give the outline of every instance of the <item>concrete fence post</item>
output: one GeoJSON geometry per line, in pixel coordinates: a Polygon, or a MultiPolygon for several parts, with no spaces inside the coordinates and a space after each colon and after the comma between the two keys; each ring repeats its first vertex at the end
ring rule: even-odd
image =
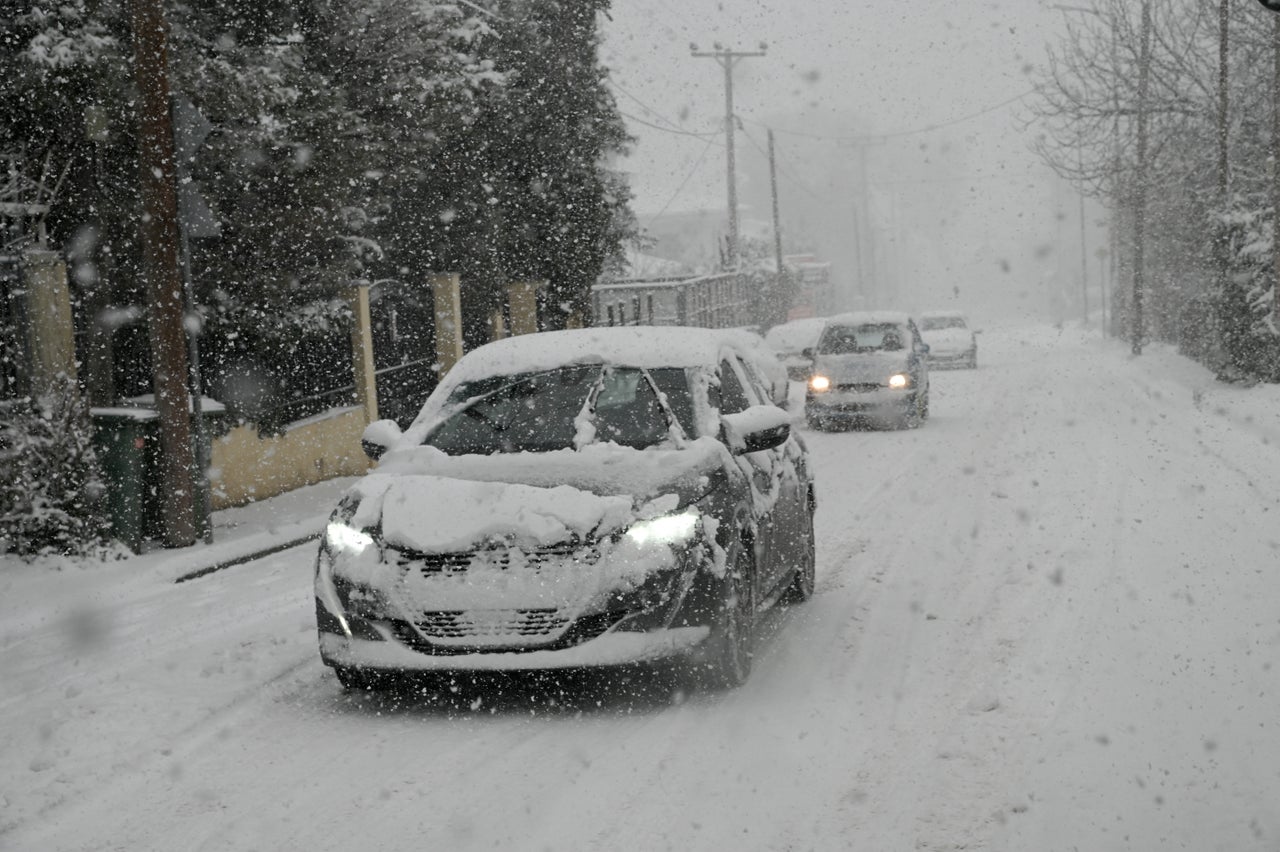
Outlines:
{"type": "Polygon", "coordinates": [[[77,374],[71,302],[65,262],[55,253],[47,250],[34,249],[24,252],[22,265],[25,294],[25,345],[30,376],[30,394],[35,397],[63,388],[66,379],[76,380],[77,374]]]}
{"type": "Polygon", "coordinates": [[[353,284],[348,289],[346,295],[353,316],[352,335],[353,369],[357,403],[364,410],[366,424],[379,420],[372,329],[369,302],[369,284],[353,284]]]}
{"type": "Polygon", "coordinates": [[[537,304],[537,293],[549,283],[545,280],[511,282],[507,287],[511,321],[511,335],[518,335],[536,333],[538,329],[537,304]]]}
{"type": "Polygon", "coordinates": [[[462,317],[459,273],[435,273],[428,276],[433,295],[435,318],[435,344],[439,375],[441,379],[463,356],[462,317]]]}

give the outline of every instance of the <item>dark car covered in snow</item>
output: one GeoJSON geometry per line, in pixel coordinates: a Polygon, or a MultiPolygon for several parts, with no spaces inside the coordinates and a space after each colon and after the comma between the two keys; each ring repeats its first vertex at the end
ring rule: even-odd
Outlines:
{"type": "Polygon", "coordinates": [[[636,327],[553,332],[499,340],[467,354],[446,376],[407,431],[382,420],[366,429],[365,447],[381,464],[346,493],[330,520],[317,557],[315,591],[321,656],[348,688],[363,687],[397,673],[443,670],[524,670],[625,664],[676,658],[721,687],[742,683],[750,673],[756,614],[780,600],[804,600],[812,594],[814,581],[813,488],[808,453],[733,338],[703,329],[636,327]]]}

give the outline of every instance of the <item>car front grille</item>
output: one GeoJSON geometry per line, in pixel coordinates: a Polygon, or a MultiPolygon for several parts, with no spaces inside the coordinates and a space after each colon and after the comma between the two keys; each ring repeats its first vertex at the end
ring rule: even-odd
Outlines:
{"type": "Polygon", "coordinates": [[[600,636],[625,616],[626,612],[604,612],[579,618],[570,625],[571,619],[554,609],[506,610],[491,612],[438,611],[421,613],[412,624],[406,621],[391,622],[393,633],[400,642],[420,653],[431,655],[449,655],[557,650],[574,646],[600,636]]]}
{"type": "Polygon", "coordinates": [[[526,550],[518,548],[494,547],[475,551],[444,553],[426,553],[410,550],[395,550],[391,552],[402,572],[416,571],[425,577],[443,574],[461,574],[474,567],[506,569],[519,568],[536,572],[559,565],[570,564],[594,565],[601,557],[600,546],[569,542],[550,546],[526,550]]]}
{"type": "Polygon", "coordinates": [[[570,618],[556,609],[524,609],[518,610],[475,611],[439,611],[422,613],[412,621],[420,632],[429,639],[503,638],[536,638],[556,635],[569,625],[570,618]]]}

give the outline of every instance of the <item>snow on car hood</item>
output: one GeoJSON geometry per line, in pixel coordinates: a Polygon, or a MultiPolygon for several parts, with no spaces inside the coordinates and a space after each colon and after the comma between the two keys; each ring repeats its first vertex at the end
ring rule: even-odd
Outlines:
{"type": "Polygon", "coordinates": [[[828,377],[834,383],[867,383],[871,382],[886,384],[888,379],[892,374],[905,371],[908,366],[908,350],[897,352],[884,352],[878,351],[859,353],[819,355],[815,361],[814,372],[828,377]]]}
{"type": "Polygon", "coordinates": [[[705,494],[728,452],[714,439],[702,438],[681,449],[636,450],[615,445],[592,445],[579,450],[451,457],[432,447],[413,447],[386,454],[378,470],[356,483],[347,496],[360,502],[352,523],[360,529],[380,525],[386,543],[426,552],[464,551],[498,538],[515,546],[543,546],[590,534],[599,537],[619,529],[639,517],[675,510],[705,494]]]}
{"type": "Polygon", "coordinates": [[[631,498],[595,495],[566,485],[544,488],[512,483],[469,481],[429,475],[375,476],[365,482],[363,500],[357,518],[378,506],[383,538],[389,545],[430,553],[444,553],[469,550],[487,541],[498,540],[523,547],[543,546],[594,533],[608,533],[619,528],[633,517],[631,498]]]}
{"type": "Polygon", "coordinates": [[[922,332],[922,337],[929,346],[933,355],[944,354],[956,354],[968,351],[973,341],[972,333],[967,329],[951,328],[922,332]]]}

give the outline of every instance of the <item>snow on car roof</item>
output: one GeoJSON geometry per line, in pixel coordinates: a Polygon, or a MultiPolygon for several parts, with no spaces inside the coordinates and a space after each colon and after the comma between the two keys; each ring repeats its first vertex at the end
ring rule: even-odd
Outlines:
{"type": "Polygon", "coordinates": [[[765,336],[766,342],[778,349],[800,349],[814,345],[827,321],[826,317],[811,317],[794,320],[772,327],[765,336]]]}
{"type": "Polygon", "coordinates": [[[910,321],[910,317],[907,313],[898,311],[862,311],[840,314],[828,318],[827,325],[895,324],[905,325],[910,321]]]}
{"type": "Polygon", "coordinates": [[[449,373],[447,382],[451,385],[493,376],[542,371],[570,365],[604,363],[646,368],[698,366],[713,366],[717,364],[726,345],[741,350],[741,343],[735,346],[724,332],[710,329],[679,327],[612,327],[548,332],[511,337],[484,345],[466,354],[449,373]]]}
{"type": "Polygon", "coordinates": [[[935,310],[922,312],[920,316],[921,319],[949,319],[954,318],[965,319],[966,316],[964,312],[956,310],[935,310]]]}

